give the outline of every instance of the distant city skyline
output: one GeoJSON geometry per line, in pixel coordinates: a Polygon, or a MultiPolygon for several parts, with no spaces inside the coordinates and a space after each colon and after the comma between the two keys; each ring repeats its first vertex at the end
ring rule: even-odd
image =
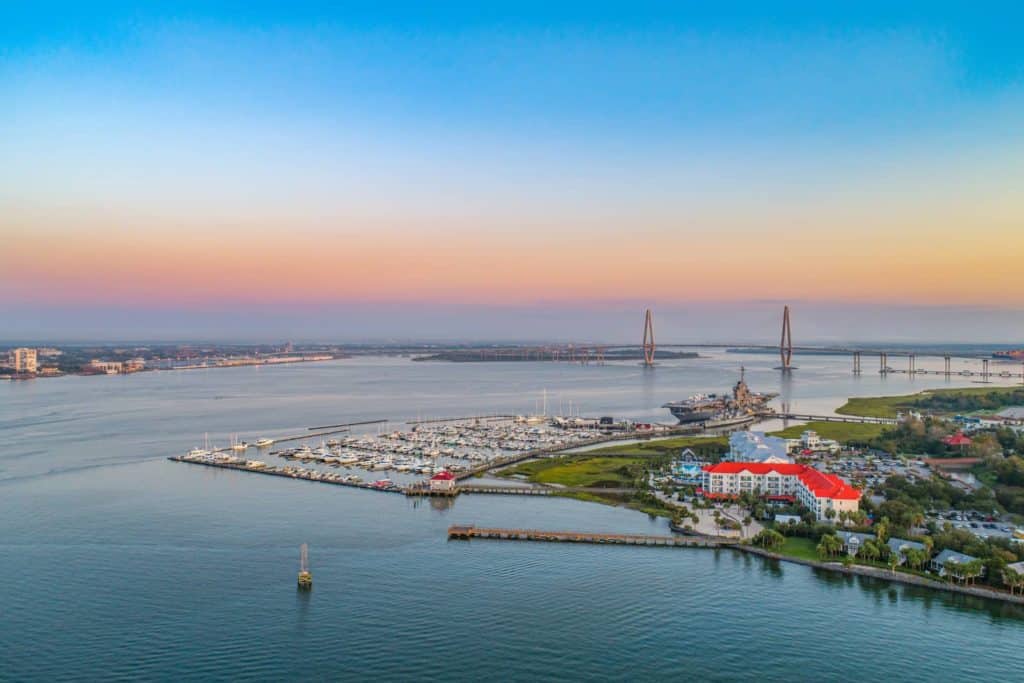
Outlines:
{"type": "Polygon", "coordinates": [[[742,3],[744,11],[631,5],[629,14],[598,3],[558,8],[523,2],[501,9],[456,3],[438,9],[400,3],[384,7],[296,2],[286,8],[155,2],[133,8],[121,3],[5,4],[0,10],[0,121],[0,338],[411,339],[597,339],[628,342],[639,334],[643,307],[654,307],[659,338],[770,340],[777,335],[774,307],[792,303],[795,340],[861,339],[1024,341],[1024,58],[1013,13],[860,4],[852,14],[835,8],[742,3]]]}

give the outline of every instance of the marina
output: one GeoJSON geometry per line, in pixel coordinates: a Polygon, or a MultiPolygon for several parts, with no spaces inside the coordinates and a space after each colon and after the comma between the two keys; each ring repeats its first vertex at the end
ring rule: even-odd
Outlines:
{"type": "MultiPolygon", "coordinates": [[[[380,490],[400,489],[419,496],[429,494],[429,477],[442,472],[449,472],[460,482],[497,468],[571,449],[591,446],[611,441],[690,432],[684,427],[663,427],[656,430],[638,431],[625,424],[603,424],[597,419],[533,416],[494,416],[415,421],[408,430],[381,431],[377,434],[350,434],[350,428],[357,425],[383,425],[387,420],[368,420],[325,431],[255,441],[252,446],[259,451],[259,460],[237,454],[250,446],[233,435],[231,447],[211,448],[208,443],[172,460],[380,490]],[[382,485],[379,479],[371,481],[377,472],[387,472],[398,479],[382,485]],[[299,445],[272,450],[270,446],[297,441],[299,445]],[[321,468],[347,471],[342,474],[321,468]]],[[[457,492],[480,492],[479,488],[459,486],[457,492]]]]}

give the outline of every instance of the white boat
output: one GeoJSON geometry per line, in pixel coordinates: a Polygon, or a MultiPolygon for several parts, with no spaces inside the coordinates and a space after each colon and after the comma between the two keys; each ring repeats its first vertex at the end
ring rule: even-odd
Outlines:
{"type": "Polygon", "coordinates": [[[258,447],[268,447],[274,444],[274,440],[267,438],[260,438],[254,443],[258,447]]]}
{"type": "Polygon", "coordinates": [[[201,457],[211,455],[209,450],[196,447],[191,449],[188,453],[188,457],[201,457]]]}

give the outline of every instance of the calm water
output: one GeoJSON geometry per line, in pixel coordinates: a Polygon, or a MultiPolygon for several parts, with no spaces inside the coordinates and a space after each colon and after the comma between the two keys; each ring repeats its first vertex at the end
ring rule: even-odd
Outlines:
{"type": "Polygon", "coordinates": [[[445,541],[450,522],[664,533],[665,523],[634,512],[565,500],[465,497],[447,505],[341,488],[172,463],[164,458],[201,442],[205,431],[223,443],[232,431],[247,439],[349,420],[532,411],[546,388],[551,412],[572,400],[583,412],[667,421],[661,403],[696,391],[728,388],[741,361],[753,389],[783,392],[794,410],[829,411],[850,394],[898,393],[945,384],[942,379],[851,377],[848,358],[801,358],[796,375],[783,386],[769,356],[713,354],[711,358],[668,363],[649,373],[634,365],[588,367],[542,364],[447,365],[378,358],[276,368],[248,368],[0,383],[0,674],[0,680],[121,678],[201,679],[406,678],[422,679],[663,678],[841,680],[1015,680],[1024,665],[1024,614],[1014,608],[717,551],[445,541]],[[309,596],[294,590],[298,544],[309,542],[316,588],[309,596]]]}

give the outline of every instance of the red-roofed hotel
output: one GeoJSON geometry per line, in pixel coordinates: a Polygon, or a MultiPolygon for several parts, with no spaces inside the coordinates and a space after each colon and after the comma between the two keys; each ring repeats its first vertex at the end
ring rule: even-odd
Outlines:
{"type": "Polygon", "coordinates": [[[706,497],[733,497],[745,492],[756,492],[768,497],[791,496],[810,509],[820,521],[828,519],[827,510],[833,509],[837,518],[841,511],[852,512],[859,509],[860,492],[835,475],[823,473],[809,466],[796,464],[725,462],[703,467],[703,492],[706,497]]]}

